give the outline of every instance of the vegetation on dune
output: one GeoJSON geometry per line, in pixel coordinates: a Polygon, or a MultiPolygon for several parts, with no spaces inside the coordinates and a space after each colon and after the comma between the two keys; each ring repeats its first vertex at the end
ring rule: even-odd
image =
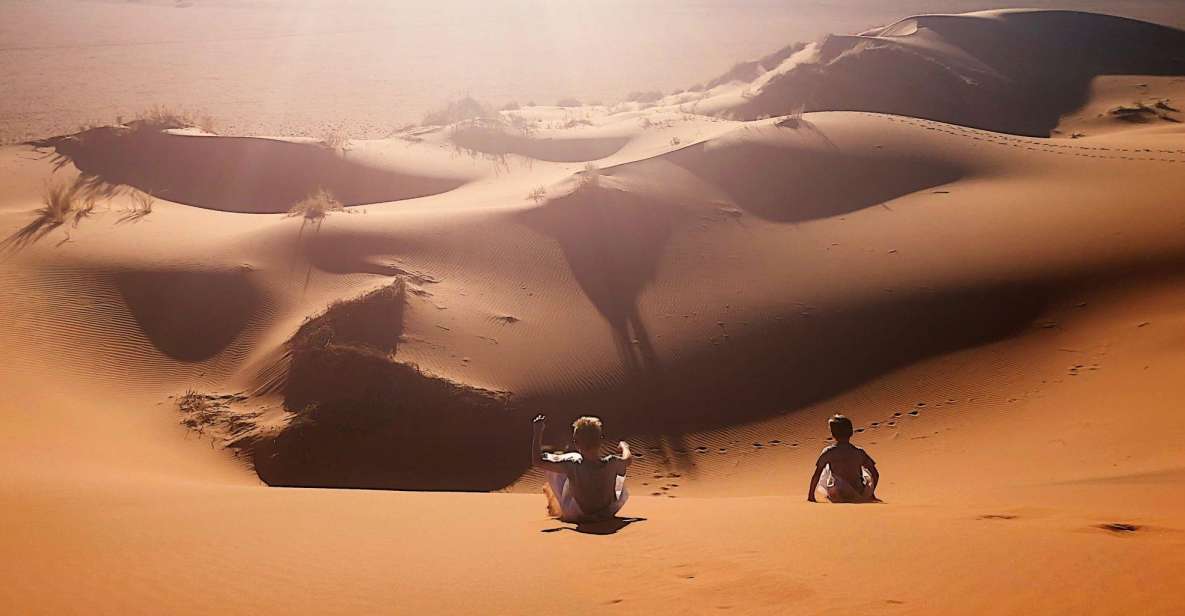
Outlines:
{"type": "Polygon", "coordinates": [[[47,184],[42,195],[42,207],[33,211],[33,220],[0,241],[0,251],[17,250],[36,241],[53,230],[71,221],[75,227],[85,218],[91,215],[95,208],[95,200],[93,192],[87,192],[88,184],[82,176],[68,182],[60,181],[47,184]]]}
{"type": "Polygon", "coordinates": [[[129,208],[125,210],[124,214],[120,220],[122,222],[135,221],[142,219],[152,213],[155,203],[153,196],[143,191],[132,189],[130,195],[132,203],[129,208]]]}
{"type": "Polygon", "coordinates": [[[43,197],[43,206],[34,212],[43,226],[54,227],[59,226],[67,221],[71,214],[79,210],[79,193],[81,185],[78,181],[69,183],[59,182],[47,185],[43,197]]]}
{"type": "Polygon", "coordinates": [[[579,188],[581,189],[598,187],[601,173],[600,167],[591,162],[587,162],[581,170],[579,177],[579,188]]]}
{"type": "Polygon", "coordinates": [[[287,217],[302,217],[302,230],[305,225],[314,223],[319,227],[327,216],[334,212],[344,211],[344,206],[328,191],[323,188],[318,188],[317,190],[293,206],[288,212],[287,217]]]}
{"type": "Polygon", "coordinates": [[[444,126],[467,120],[486,119],[500,119],[499,113],[489,105],[470,96],[466,96],[450,102],[443,107],[425,114],[421,124],[428,126],[444,126]]]}
{"type": "Polygon", "coordinates": [[[344,130],[338,127],[330,127],[324,133],[320,141],[320,145],[331,150],[340,150],[344,151],[349,145],[351,140],[344,130]]]}
{"type": "Polygon", "coordinates": [[[1151,104],[1141,101],[1134,102],[1130,105],[1122,105],[1109,110],[1110,115],[1120,120],[1136,123],[1143,123],[1157,119],[1177,123],[1182,121],[1170,114],[1179,112],[1179,109],[1175,108],[1165,100],[1159,100],[1151,104]]]}
{"type": "MultiPolygon", "coordinates": [[[[199,127],[205,132],[212,134],[216,132],[216,124],[213,118],[209,115],[183,111],[162,105],[156,105],[140,112],[130,124],[135,130],[164,130],[193,127],[199,127]]],[[[123,124],[121,117],[117,119],[117,123],[123,124]]]]}

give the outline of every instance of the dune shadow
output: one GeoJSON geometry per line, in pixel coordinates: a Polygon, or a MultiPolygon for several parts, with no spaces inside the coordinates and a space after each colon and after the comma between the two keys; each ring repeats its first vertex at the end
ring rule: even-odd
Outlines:
{"type": "Polygon", "coordinates": [[[686,169],[724,191],[742,210],[766,220],[788,223],[800,222],[844,214],[880,204],[913,192],[955,181],[964,174],[961,169],[946,161],[911,157],[876,157],[829,148],[789,148],[750,142],[714,143],[713,147],[700,144],[671,153],[666,159],[686,169]]]}
{"type": "Polygon", "coordinates": [[[558,242],[573,275],[585,295],[612,328],[616,348],[624,371],[630,378],[653,377],[660,374],[662,368],[646,325],[638,311],[638,299],[643,289],[654,280],[666,242],[678,224],[688,216],[688,212],[677,205],[641,196],[622,189],[595,185],[583,187],[572,193],[549,201],[545,206],[525,211],[521,219],[526,225],[551,237],[558,242]]]}
{"type": "Polygon", "coordinates": [[[157,350],[169,357],[183,362],[197,362],[212,358],[229,346],[255,316],[264,298],[242,272],[234,271],[215,272],[159,270],[155,271],[125,271],[114,274],[114,283],[140,330],[157,350]]]}
{"type": "Polygon", "coordinates": [[[305,322],[289,342],[283,377],[267,376],[282,395],[291,419],[282,430],[243,446],[249,449],[256,472],[264,482],[271,486],[482,491],[500,489],[510,484],[527,469],[530,434],[526,429],[529,411],[516,408],[505,393],[471,387],[420,370],[414,365],[395,361],[394,355],[402,335],[406,292],[401,278],[391,285],[331,306],[327,311],[305,322]]]}
{"type": "Polygon", "coordinates": [[[34,145],[53,148],[61,164],[70,161],[83,173],[108,183],[132,186],[157,197],[205,209],[249,213],[283,213],[317,189],[329,190],[342,204],[349,206],[416,198],[446,192],[463,184],[461,179],[413,175],[357,162],[321,145],[250,137],[223,137],[175,134],[142,128],[100,127],[74,135],[46,140],[34,145]]]}

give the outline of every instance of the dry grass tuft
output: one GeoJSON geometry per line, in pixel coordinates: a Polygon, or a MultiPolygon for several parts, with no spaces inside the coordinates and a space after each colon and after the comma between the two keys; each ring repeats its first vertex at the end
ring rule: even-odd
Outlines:
{"type": "Polygon", "coordinates": [[[231,409],[231,404],[245,401],[247,397],[240,395],[205,395],[190,389],[177,399],[177,406],[182,415],[181,423],[202,435],[208,435],[230,447],[245,447],[252,443],[258,429],[254,420],[259,416],[259,412],[237,412],[231,409]]]}
{"type": "Polygon", "coordinates": [[[587,162],[580,173],[579,182],[579,188],[596,188],[599,184],[601,172],[599,167],[591,162],[587,162]]]}
{"type": "Polygon", "coordinates": [[[322,146],[331,150],[339,150],[343,151],[347,149],[351,140],[344,130],[338,127],[330,127],[323,135],[320,142],[322,146]]]}
{"type": "Polygon", "coordinates": [[[37,218],[46,226],[55,227],[65,223],[71,215],[79,209],[78,203],[80,183],[76,181],[69,183],[60,182],[47,185],[43,197],[43,207],[35,211],[37,218]]]}
{"type": "Polygon", "coordinates": [[[1151,104],[1138,100],[1130,105],[1122,105],[1109,110],[1109,115],[1123,121],[1134,123],[1146,123],[1157,119],[1177,123],[1182,122],[1170,114],[1179,111],[1164,100],[1159,100],[1151,104]]]}
{"type": "Polygon", "coordinates": [[[330,213],[345,211],[344,206],[327,190],[319,188],[307,197],[294,205],[288,212],[287,217],[300,217],[302,221],[300,233],[302,234],[306,225],[315,224],[318,231],[326,218],[330,213]]]}
{"type": "Polygon", "coordinates": [[[163,130],[189,127],[198,124],[192,115],[163,105],[156,105],[137,115],[134,125],[136,129],[163,130]]]}
{"type": "Polygon", "coordinates": [[[444,107],[428,113],[423,118],[422,125],[429,126],[444,126],[467,120],[488,119],[494,119],[501,120],[500,115],[489,105],[470,96],[466,96],[449,103],[444,107]]]}
{"type": "Polygon", "coordinates": [[[543,186],[539,186],[533,190],[528,194],[528,198],[534,202],[538,205],[542,203],[546,199],[547,195],[546,190],[543,186]]]}
{"type": "Polygon", "coordinates": [[[153,196],[145,192],[139,190],[133,189],[130,194],[132,202],[131,206],[123,212],[123,216],[118,220],[121,222],[132,222],[137,221],[147,216],[152,213],[155,204],[155,200],[153,196]]]}
{"type": "Polygon", "coordinates": [[[197,126],[207,133],[212,134],[217,134],[217,124],[213,117],[209,115],[202,115],[197,118],[197,126]]]}

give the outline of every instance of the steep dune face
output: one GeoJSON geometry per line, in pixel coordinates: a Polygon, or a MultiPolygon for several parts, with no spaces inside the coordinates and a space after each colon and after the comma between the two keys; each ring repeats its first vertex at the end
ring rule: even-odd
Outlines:
{"type": "Polygon", "coordinates": [[[774,69],[755,82],[754,91],[730,112],[746,119],[790,113],[796,109],[875,111],[923,118],[1021,135],[1048,136],[1061,116],[1085,103],[1090,80],[1099,75],[1177,75],[1185,73],[1185,31],[1122,18],[1069,11],[995,11],[960,15],[929,15],[910,18],[882,29],[855,36],[831,36],[819,45],[814,56],[784,69],[774,69]]]}

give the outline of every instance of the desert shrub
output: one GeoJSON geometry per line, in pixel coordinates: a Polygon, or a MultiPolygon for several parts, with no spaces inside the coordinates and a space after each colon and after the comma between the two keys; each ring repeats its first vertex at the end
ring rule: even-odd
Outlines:
{"type": "Polygon", "coordinates": [[[677,136],[675,136],[671,138],[670,143],[671,146],[677,146],[681,144],[681,139],[677,136]]]}
{"type": "Polygon", "coordinates": [[[519,131],[524,135],[529,136],[534,130],[534,124],[525,118],[521,114],[513,113],[506,114],[506,118],[511,127],[519,131]]]}
{"type": "Polygon", "coordinates": [[[533,190],[528,194],[528,198],[536,203],[537,205],[542,203],[546,198],[547,193],[543,186],[539,186],[533,190]]]}
{"type": "Polygon", "coordinates": [[[136,129],[157,130],[163,130],[188,127],[199,124],[192,115],[163,105],[156,105],[137,115],[133,124],[136,129]]]}
{"type": "Polygon", "coordinates": [[[1135,123],[1143,123],[1158,119],[1174,122],[1180,122],[1169,114],[1178,110],[1169,105],[1167,101],[1161,100],[1151,105],[1142,101],[1135,102],[1130,105],[1122,105],[1109,110],[1110,115],[1120,120],[1135,123]]]}
{"type": "Polygon", "coordinates": [[[426,113],[421,124],[426,125],[436,125],[443,126],[467,120],[497,118],[498,114],[488,105],[470,96],[466,96],[448,103],[445,107],[426,113]]]}
{"type": "Polygon", "coordinates": [[[79,206],[79,199],[80,183],[76,181],[69,183],[60,182],[47,185],[43,195],[43,206],[35,212],[38,218],[47,226],[58,226],[65,223],[71,214],[76,212],[79,206]]]}
{"type": "Polygon", "coordinates": [[[332,212],[344,211],[343,205],[328,191],[323,188],[319,188],[311,194],[291,207],[287,215],[289,217],[301,217],[305,223],[315,223],[319,224],[332,212]]]}
{"type": "Polygon", "coordinates": [[[579,188],[593,188],[599,186],[600,172],[600,168],[591,161],[585,164],[580,173],[579,188]]]}
{"type": "Polygon", "coordinates": [[[124,216],[120,219],[123,221],[138,220],[147,216],[152,213],[155,202],[153,196],[145,192],[138,190],[132,190],[130,197],[132,202],[129,208],[125,211],[124,216]]]}
{"type": "Polygon", "coordinates": [[[319,143],[324,147],[331,150],[345,150],[351,141],[347,134],[340,127],[330,127],[324,133],[319,143]]]}
{"type": "Polygon", "coordinates": [[[197,118],[197,126],[207,133],[213,134],[217,133],[217,124],[211,115],[202,115],[197,118]]]}
{"type": "Polygon", "coordinates": [[[578,99],[570,97],[565,97],[567,98],[562,98],[556,102],[556,106],[566,108],[579,107],[583,104],[578,99]]]}
{"type": "MultiPolygon", "coordinates": [[[[293,205],[285,217],[301,217],[301,225],[298,235],[298,242],[303,233],[305,227],[311,224],[315,226],[315,230],[319,231],[326,217],[333,212],[344,211],[344,206],[328,191],[323,188],[319,188],[302,200],[293,205]]],[[[310,265],[309,271],[310,275],[312,270],[310,265]]]]}

